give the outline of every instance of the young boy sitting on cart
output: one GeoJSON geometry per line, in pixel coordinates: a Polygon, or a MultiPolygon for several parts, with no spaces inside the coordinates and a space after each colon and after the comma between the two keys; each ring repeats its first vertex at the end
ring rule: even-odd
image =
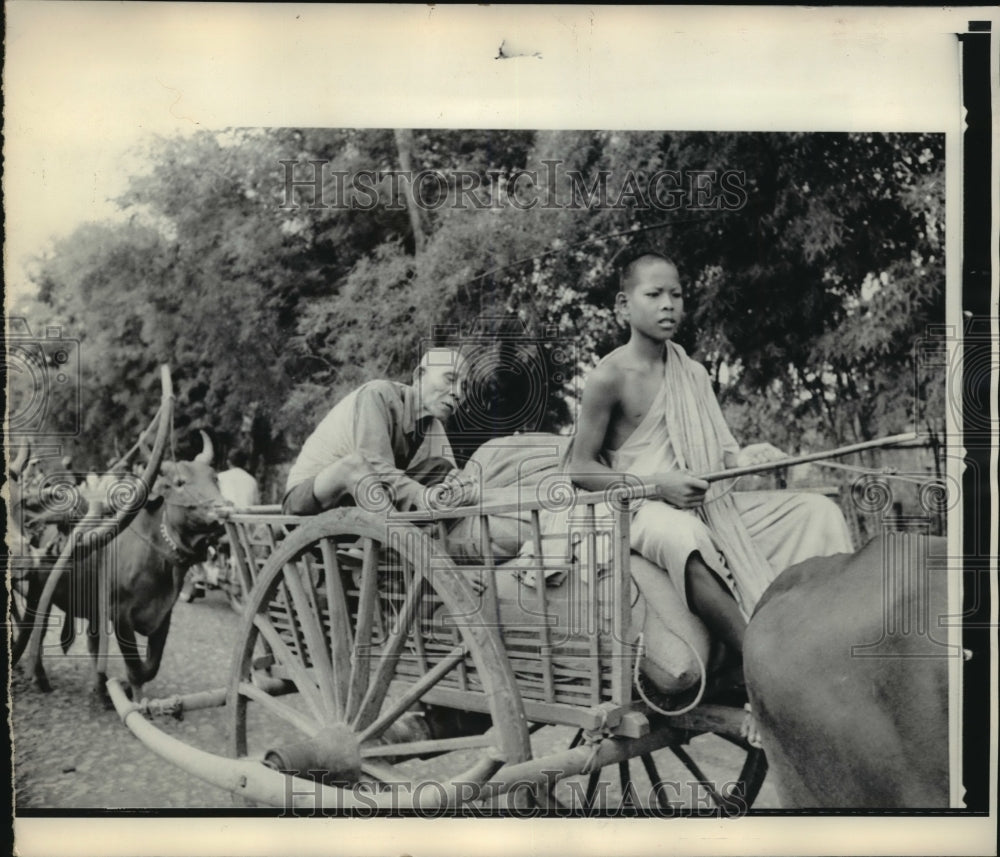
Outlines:
{"type": "MultiPolygon", "coordinates": [[[[631,475],[656,486],[656,497],[641,501],[631,520],[632,576],[645,604],[643,669],[649,679],[666,691],[681,689],[670,665],[677,658],[662,647],[677,644],[662,632],[670,629],[691,642],[691,634],[677,624],[677,594],[714,636],[741,654],[746,622],[760,596],[779,571],[810,557],[852,551],[849,531],[838,507],[822,495],[775,491],[731,492],[731,482],[710,484],[697,475],[732,467],[780,459],[785,455],[768,442],[740,448],[727,427],[706,370],[672,340],[683,318],[683,293],[677,266],[664,256],[649,252],[636,255],[621,268],[617,306],[631,326],[629,342],[606,356],[587,378],[569,464],[572,480],[584,490],[601,491],[631,475]]],[[[692,675],[680,683],[696,683],[701,676],[692,675]]]]}

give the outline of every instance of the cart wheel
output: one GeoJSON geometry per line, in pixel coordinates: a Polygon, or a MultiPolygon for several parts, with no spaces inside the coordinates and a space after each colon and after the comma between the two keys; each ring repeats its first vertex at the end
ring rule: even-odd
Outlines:
{"type": "MultiPolygon", "coordinates": [[[[617,811],[633,809],[665,815],[706,814],[726,816],[742,815],[753,805],[763,784],[768,769],[764,751],[750,745],[740,736],[721,733],[713,733],[736,747],[742,760],[738,773],[720,773],[720,745],[709,747],[710,735],[698,736],[701,740],[695,749],[687,740],[671,743],[654,755],[649,753],[593,771],[574,787],[560,784],[537,797],[541,808],[587,812],[611,808],[617,811]],[[646,776],[639,780],[632,774],[638,770],[639,761],[646,776]],[[712,762],[710,774],[704,770],[712,762]],[[661,776],[660,768],[669,773],[661,776]]],[[[570,744],[570,748],[577,746],[584,737],[580,729],[570,744]]],[[[722,748],[721,755],[731,755],[722,748]]]]}
{"type": "Polygon", "coordinates": [[[380,516],[354,508],[329,511],[295,530],[279,545],[262,571],[246,601],[228,697],[236,756],[253,758],[290,775],[288,788],[309,793],[317,783],[397,792],[404,803],[424,783],[433,791],[471,771],[496,766],[496,757],[512,764],[529,758],[530,746],[519,693],[494,621],[485,621],[481,602],[449,557],[440,552],[427,535],[409,524],[389,524],[380,516]]]}

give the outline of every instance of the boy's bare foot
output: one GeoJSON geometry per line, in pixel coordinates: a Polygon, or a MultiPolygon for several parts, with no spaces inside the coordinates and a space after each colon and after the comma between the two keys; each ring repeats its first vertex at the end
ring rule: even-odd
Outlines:
{"type": "Polygon", "coordinates": [[[759,748],[763,747],[759,730],[749,702],[744,705],[746,713],[741,728],[741,735],[752,747],[759,748]]]}

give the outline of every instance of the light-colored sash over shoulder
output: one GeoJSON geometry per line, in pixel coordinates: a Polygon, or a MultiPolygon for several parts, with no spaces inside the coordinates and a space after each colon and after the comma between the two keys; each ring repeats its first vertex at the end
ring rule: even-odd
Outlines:
{"type": "MultiPolygon", "coordinates": [[[[697,475],[725,468],[725,452],[738,452],[738,445],[727,427],[705,367],[689,358],[681,347],[669,341],[663,388],[662,431],[679,467],[697,475]]],[[[699,511],[726,560],[737,587],[737,594],[743,608],[748,614],[777,574],[752,539],[738,511],[731,492],[731,482],[713,482],[699,511]]]]}
{"type": "MultiPolygon", "coordinates": [[[[705,368],[689,358],[681,347],[668,342],[663,383],[644,418],[621,447],[604,453],[607,463],[613,470],[643,477],[676,469],[684,469],[696,474],[723,469],[726,451],[738,452],[738,446],[726,424],[705,368]]],[[[754,543],[739,515],[727,483],[714,483],[707,493],[705,503],[698,513],[708,527],[718,548],[724,556],[743,610],[747,615],[775,576],[775,571],[754,543]]],[[[542,531],[560,546],[558,535],[569,535],[568,512],[542,513],[542,531]]],[[[567,559],[574,551],[572,540],[566,537],[565,550],[555,549],[567,559]]],[[[521,556],[539,556],[530,541],[521,556]]],[[[598,521],[605,517],[610,524],[610,510],[604,516],[598,509],[598,521]]],[[[551,557],[553,552],[548,546],[545,553],[551,557]]]]}

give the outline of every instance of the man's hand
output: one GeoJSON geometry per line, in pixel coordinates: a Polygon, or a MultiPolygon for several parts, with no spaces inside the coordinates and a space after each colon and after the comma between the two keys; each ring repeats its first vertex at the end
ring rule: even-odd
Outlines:
{"type": "Polygon", "coordinates": [[[671,505],[683,509],[697,508],[703,504],[706,492],[709,486],[708,482],[686,471],[677,470],[654,475],[652,480],[657,490],[657,496],[671,505]]]}
{"type": "Polygon", "coordinates": [[[787,458],[787,454],[768,442],[749,445],[741,449],[737,457],[736,466],[741,467],[767,463],[787,458]]]}
{"type": "Polygon", "coordinates": [[[478,483],[463,471],[456,469],[450,472],[442,481],[425,492],[428,506],[431,510],[440,511],[471,505],[477,502],[480,495],[478,483]]]}

